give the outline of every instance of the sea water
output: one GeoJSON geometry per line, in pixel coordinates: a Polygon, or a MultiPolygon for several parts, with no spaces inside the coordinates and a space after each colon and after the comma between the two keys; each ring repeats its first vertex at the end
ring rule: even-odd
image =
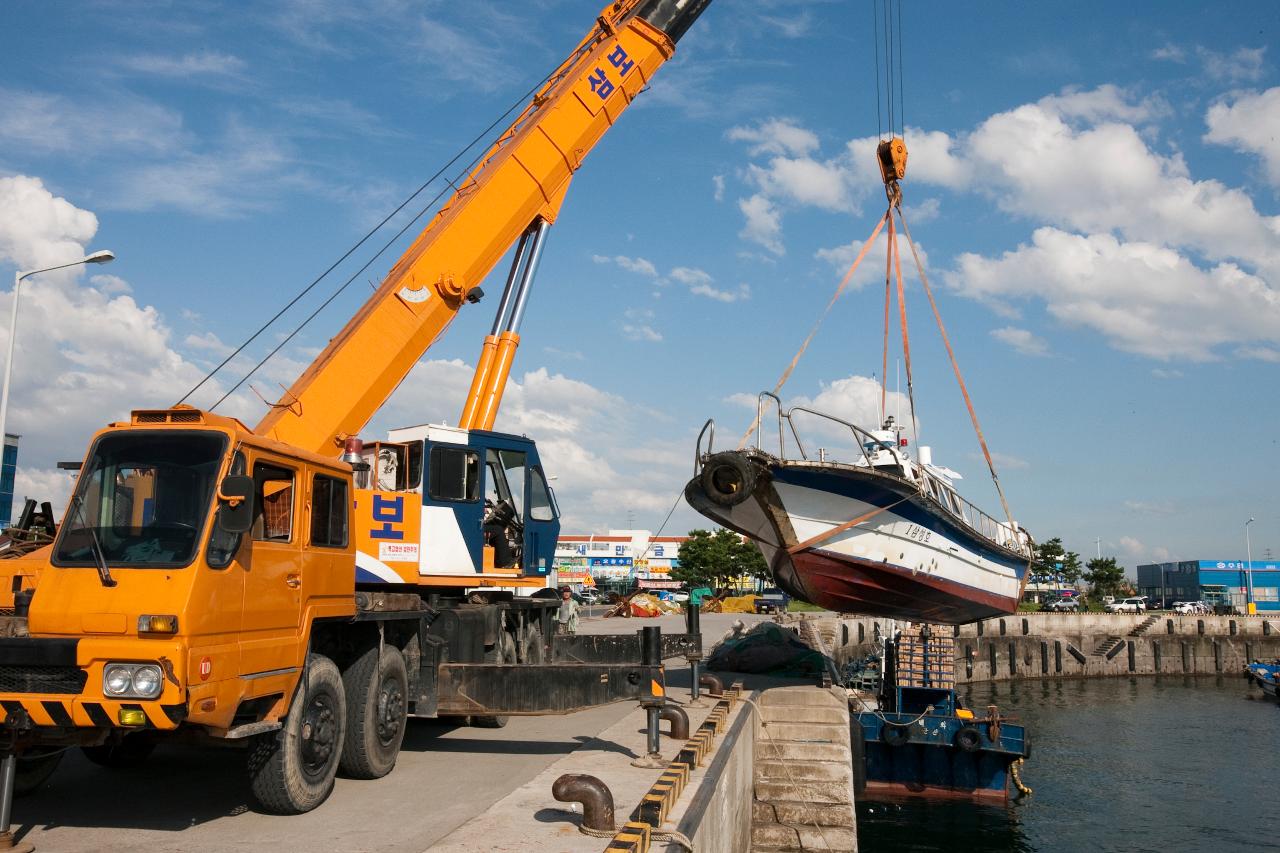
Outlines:
{"type": "Polygon", "coordinates": [[[874,801],[865,796],[858,806],[859,847],[862,853],[909,851],[1129,851],[1226,853],[1280,848],[1280,706],[1238,675],[1199,677],[1172,676],[1031,681],[966,685],[960,689],[964,704],[982,715],[991,703],[1029,728],[1033,752],[1023,767],[1022,779],[1035,793],[1000,807],[956,801],[874,801]]]}

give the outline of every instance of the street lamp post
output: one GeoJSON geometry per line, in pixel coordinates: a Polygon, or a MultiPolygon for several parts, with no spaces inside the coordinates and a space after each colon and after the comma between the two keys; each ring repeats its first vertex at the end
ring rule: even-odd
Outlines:
{"type": "Polygon", "coordinates": [[[0,460],[2,457],[7,425],[7,412],[13,361],[14,356],[20,287],[23,280],[33,275],[85,264],[103,264],[114,260],[114,255],[110,250],[99,251],[73,262],[40,269],[15,272],[13,301],[9,333],[8,350],[2,388],[0,392],[0,460]]]}
{"type": "Polygon", "coordinates": [[[1246,607],[1249,612],[1256,608],[1254,600],[1252,585],[1252,570],[1251,545],[1249,527],[1255,520],[1252,516],[1245,523],[1244,527],[1246,540],[1246,550],[1247,554],[1246,569],[1246,607]]]}

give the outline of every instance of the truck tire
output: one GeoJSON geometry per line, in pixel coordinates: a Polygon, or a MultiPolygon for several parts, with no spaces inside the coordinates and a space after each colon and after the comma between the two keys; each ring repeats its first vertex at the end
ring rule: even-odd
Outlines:
{"type": "Polygon", "coordinates": [[[346,706],[342,678],[335,664],[325,656],[313,654],[308,657],[301,680],[282,728],[278,731],[255,736],[249,746],[247,765],[252,796],[263,810],[275,814],[299,814],[307,812],[324,802],[332,790],[342,750],[346,724],[346,706]]]}
{"type": "MultiPolygon", "coordinates": [[[[515,637],[509,632],[503,629],[500,634],[498,643],[492,651],[485,653],[485,663],[502,663],[513,664],[517,662],[517,651],[515,637]]],[[[505,715],[472,715],[470,718],[472,726],[477,728],[496,729],[504,728],[509,723],[509,717],[505,715]]]]}
{"type": "Polygon", "coordinates": [[[118,741],[110,742],[95,746],[82,747],[81,751],[91,762],[103,767],[118,769],[141,766],[156,748],[156,741],[152,738],[136,734],[127,736],[118,741]]]}
{"type": "Polygon", "coordinates": [[[339,767],[344,776],[357,779],[376,779],[387,775],[395,765],[405,733],[407,718],[407,671],[403,656],[397,647],[384,646],[381,651],[375,646],[366,651],[344,671],[342,679],[347,702],[347,723],[339,767]]]}
{"type": "Polygon", "coordinates": [[[52,776],[62,759],[65,749],[58,748],[54,751],[42,754],[35,751],[28,752],[18,758],[16,768],[14,784],[14,796],[25,796],[35,791],[52,776]]]}

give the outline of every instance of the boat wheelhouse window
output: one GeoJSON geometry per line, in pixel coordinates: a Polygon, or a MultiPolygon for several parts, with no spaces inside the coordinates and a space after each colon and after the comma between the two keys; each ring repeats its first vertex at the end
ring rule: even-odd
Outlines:
{"type": "Polygon", "coordinates": [[[431,448],[428,477],[428,495],[432,500],[462,502],[473,502],[479,499],[480,460],[477,452],[464,448],[436,445],[431,448]]]}
{"type": "Polygon", "coordinates": [[[104,435],[96,442],[82,471],[54,549],[53,564],[59,566],[95,566],[97,548],[108,566],[175,567],[188,565],[194,557],[209,511],[227,438],[216,432],[132,431],[104,435]]]}

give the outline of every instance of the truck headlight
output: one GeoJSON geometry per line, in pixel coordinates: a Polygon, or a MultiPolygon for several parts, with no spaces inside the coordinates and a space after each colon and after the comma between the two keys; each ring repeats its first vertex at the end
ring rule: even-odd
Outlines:
{"type": "Polygon", "coordinates": [[[155,699],[161,694],[163,687],[163,675],[159,666],[152,664],[110,663],[104,668],[103,679],[103,691],[106,696],[116,698],[128,698],[155,699]]]}

